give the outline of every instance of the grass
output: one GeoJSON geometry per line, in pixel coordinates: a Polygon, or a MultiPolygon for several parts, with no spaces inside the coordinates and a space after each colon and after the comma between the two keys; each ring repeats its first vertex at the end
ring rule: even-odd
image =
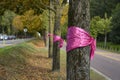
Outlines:
{"type": "Polygon", "coordinates": [[[91,80],[108,80],[106,78],[101,75],[97,73],[91,69],[90,72],[90,74],[91,80]]]}
{"type": "MultiPolygon", "coordinates": [[[[66,52],[61,50],[61,62],[60,60],[61,67],[60,72],[53,72],[51,71],[52,67],[52,59],[48,58],[48,53],[47,48],[44,47],[43,41],[37,40],[35,40],[20,44],[19,44],[12,46],[8,46],[4,48],[0,48],[0,80],[66,80],[66,52]]],[[[91,80],[105,80],[104,77],[103,77],[91,70],[91,80]]]]}
{"type": "Polygon", "coordinates": [[[115,52],[119,54],[120,54],[120,45],[118,44],[114,44],[110,42],[107,42],[106,47],[104,47],[104,42],[97,42],[97,47],[100,48],[113,52],[115,52]]]}

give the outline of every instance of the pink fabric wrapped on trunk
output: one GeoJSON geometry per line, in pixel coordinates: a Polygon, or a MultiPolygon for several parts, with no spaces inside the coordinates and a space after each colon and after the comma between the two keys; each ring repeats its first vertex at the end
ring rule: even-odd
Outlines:
{"type": "Polygon", "coordinates": [[[89,45],[91,47],[90,58],[93,59],[95,50],[96,48],[96,40],[89,35],[89,33],[88,33],[84,30],[78,27],[73,26],[68,28],[67,39],[67,47],[66,48],[67,52],[73,49],[80,47],[84,47],[89,45]]]}
{"type": "Polygon", "coordinates": [[[53,36],[53,42],[55,42],[59,41],[59,47],[60,49],[63,45],[63,41],[64,42],[62,38],[61,37],[56,35],[48,34],[48,36],[53,36]]]}

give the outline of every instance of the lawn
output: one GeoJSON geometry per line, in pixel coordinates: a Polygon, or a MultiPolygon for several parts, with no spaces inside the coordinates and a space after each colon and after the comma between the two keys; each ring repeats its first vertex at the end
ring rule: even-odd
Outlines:
{"type": "MultiPolygon", "coordinates": [[[[52,59],[50,58],[48,58],[48,53],[47,48],[44,47],[43,41],[37,40],[33,40],[28,42],[15,45],[11,46],[8,46],[4,48],[0,48],[0,80],[66,80],[66,55],[65,51],[61,50],[61,67],[60,72],[53,72],[51,71],[52,67],[52,59]]],[[[91,80],[106,80],[103,77],[92,71],[91,72],[91,80]]]]}

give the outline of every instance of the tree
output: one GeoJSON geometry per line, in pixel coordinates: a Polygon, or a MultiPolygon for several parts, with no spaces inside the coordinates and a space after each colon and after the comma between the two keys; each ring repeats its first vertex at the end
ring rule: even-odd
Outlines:
{"type": "Polygon", "coordinates": [[[119,0],[90,0],[91,6],[90,5],[91,18],[95,16],[101,16],[99,17],[104,18],[104,14],[107,13],[108,15],[108,17],[110,17],[113,9],[114,9],[117,3],[120,2],[119,0]]]}
{"type": "MultiPolygon", "coordinates": [[[[46,26],[42,25],[45,23],[42,21],[42,17],[44,16],[38,15],[34,15],[34,10],[30,10],[28,12],[27,10],[24,14],[24,15],[19,16],[21,15],[16,16],[13,22],[14,27],[15,27],[19,30],[23,30],[25,26],[26,28],[27,26],[28,32],[32,33],[36,33],[36,31],[40,31],[39,30],[44,28],[46,26]]],[[[43,19],[44,21],[44,18],[43,19]]]]}
{"type": "MultiPolygon", "coordinates": [[[[39,5],[38,7],[38,3],[41,3],[42,0],[4,0],[0,0],[0,7],[1,5],[0,10],[0,15],[3,15],[3,12],[6,10],[10,10],[16,13],[21,15],[22,14],[26,11],[31,10],[29,9],[33,9],[35,13],[35,14],[39,14],[43,12],[45,8],[43,9],[42,10],[43,6],[44,5],[39,4],[39,5]],[[37,1],[37,3],[35,2],[37,1]]],[[[43,0],[46,1],[48,0],[43,0]]]]}
{"type": "MultiPolygon", "coordinates": [[[[49,8],[49,27],[48,31],[49,29],[49,34],[53,34],[53,14],[54,14],[49,8]]],[[[52,54],[53,50],[53,37],[49,37],[49,49],[48,47],[49,58],[52,58],[53,56],[53,52],[52,54]]],[[[52,8],[53,8],[53,5],[51,4],[53,4],[51,0],[49,0],[49,7],[52,8]]]]}
{"type": "MultiPolygon", "coordinates": [[[[53,21],[52,18],[54,15],[55,11],[53,7],[53,4],[54,0],[34,0],[33,3],[36,8],[41,10],[42,13],[44,10],[49,10],[50,15],[49,16],[49,33],[52,34],[53,34],[53,23],[52,25],[53,21]]],[[[49,52],[48,56],[51,57],[52,57],[52,51],[53,47],[52,49],[53,43],[52,37],[49,37],[49,47],[48,54],[49,52]]]]}
{"type": "Polygon", "coordinates": [[[111,22],[112,30],[110,33],[110,38],[112,42],[116,44],[120,44],[120,14],[119,16],[120,12],[120,4],[118,4],[113,12],[112,18],[111,22]]]}
{"type": "Polygon", "coordinates": [[[90,34],[95,38],[97,38],[99,32],[99,28],[100,28],[97,23],[101,18],[98,16],[96,16],[92,18],[90,24],[90,34]]]}
{"type": "Polygon", "coordinates": [[[97,23],[98,27],[99,27],[99,31],[97,31],[101,34],[102,34],[106,35],[104,37],[104,45],[106,48],[107,38],[107,33],[111,31],[111,26],[110,25],[111,21],[111,17],[109,18],[107,18],[107,14],[105,14],[105,20],[104,18],[99,20],[97,23]]]}
{"type": "MultiPolygon", "coordinates": [[[[60,35],[59,36],[61,35],[60,25],[60,21],[62,13],[62,10],[64,6],[67,2],[67,0],[58,0],[60,1],[54,0],[49,0],[49,7],[45,5],[43,6],[50,10],[49,12],[50,14],[50,18],[49,16],[50,20],[49,29],[49,33],[51,33],[52,35],[52,33],[56,35],[60,35]],[[55,22],[54,25],[54,31],[53,33],[52,23],[55,22]],[[54,18],[55,21],[53,21],[52,17],[55,16],[55,20],[54,18]]],[[[53,42],[52,37],[49,37],[49,57],[55,56],[53,58],[53,70],[60,69],[60,53],[59,55],[60,51],[60,50],[55,49],[58,47],[58,44],[54,45],[52,45],[52,40],[53,42]],[[52,46],[54,46],[53,49],[52,51],[52,46]],[[53,55],[52,53],[53,50],[53,55]],[[58,55],[55,55],[56,54],[58,55]]]]}
{"type": "Polygon", "coordinates": [[[61,23],[61,35],[63,39],[66,39],[67,31],[68,19],[68,11],[69,5],[67,3],[66,7],[65,5],[62,12],[61,23]]]}
{"type": "MultiPolygon", "coordinates": [[[[12,21],[13,21],[13,19],[16,15],[15,13],[9,10],[7,10],[4,12],[3,16],[1,16],[1,25],[4,28],[6,27],[7,28],[7,31],[6,31],[7,34],[9,34],[9,35],[13,33],[13,26],[12,26],[12,21]]],[[[4,30],[3,28],[2,30],[4,30]]],[[[3,31],[2,32],[3,32],[3,31]]]]}
{"type": "Polygon", "coordinates": [[[9,31],[7,31],[9,35],[14,33],[13,29],[14,31],[12,24],[13,20],[16,15],[15,13],[9,10],[7,10],[4,12],[4,16],[8,21],[8,23],[6,23],[7,27],[7,30],[9,31]]]}
{"type": "MultiPolygon", "coordinates": [[[[67,80],[90,80],[90,51],[89,46],[85,46],[87,47],[77,48],[72,50],[67,53],[67,80]]],[[[90,0],[69,0],[69,5],[68,20],[68,24],[69,28],[71,26],[76,26],[80,27],[89,32],[89,28],[90,24],[89,25],[90,19],[89,9],[90,7],[90,0]]]]}
{"type": "Polygon", "coordinates": [[[23,31],[24,26],[22,20],[21,21],[21,17],[22,16],[18,15],[13,19],[13,24],[14,28],[16,28],[18,30],[23,31]]]}
{"type": "Polygon", "coordinates": [[[43,35],[44,39],[45,46],[47,47],[47,40],[48,28],[49,23],[48,25],[49,22],[48,15],[48,10],[44,10],[41,16],[42,26],[41,24],[41,28],[40,32],[42,30],[43,35]]]}
{"type": "Polygon", "coordinates": [[[8,19],[6,18],[4,17],[6,16],[1,16],[1,19],[0,24],[2,28],[2,32],[3,34],[7,33],[5,30],[6,27],[10,24],[8,19]]]}
{"type": "MultiPolygon", "coordinates": [[[[62,0],[62,2],[59,0],[53,0],[54,2],[55,18],[54,29],[53,34],[56,35],[61,36],[61,32],[60,23],[62,11],[64,6],[67,2],[67,0],[62,0]]],[[[58,47],[59,43],[58,41],[56,42],[54,42],[53,47],[53,61],[52,70],[54,71],[58,70],[59,72],[60,68],[60,48],[58,47]]]]}

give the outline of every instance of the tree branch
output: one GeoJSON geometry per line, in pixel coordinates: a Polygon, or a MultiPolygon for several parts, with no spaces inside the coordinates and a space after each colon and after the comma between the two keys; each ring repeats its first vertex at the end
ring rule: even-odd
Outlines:
{"type": "Polygon", "coordinates": [[[42,0],[40,3],[39,1],[39,4],[36,4],[37,2],[35,3],[37,8],[38,7],[40,9],[41,9],[39,5],[43,6],[45,9],[48,9],[54,12],[55,13],[57,12],[52,8],[51,7],[46,5],[43,3],[42,4],[42,0]]]}
{"type": "Polygon", "coordinates": [[[67,4],[67,0],[63,0],[62,5],[63,6],[67,4]]]}

